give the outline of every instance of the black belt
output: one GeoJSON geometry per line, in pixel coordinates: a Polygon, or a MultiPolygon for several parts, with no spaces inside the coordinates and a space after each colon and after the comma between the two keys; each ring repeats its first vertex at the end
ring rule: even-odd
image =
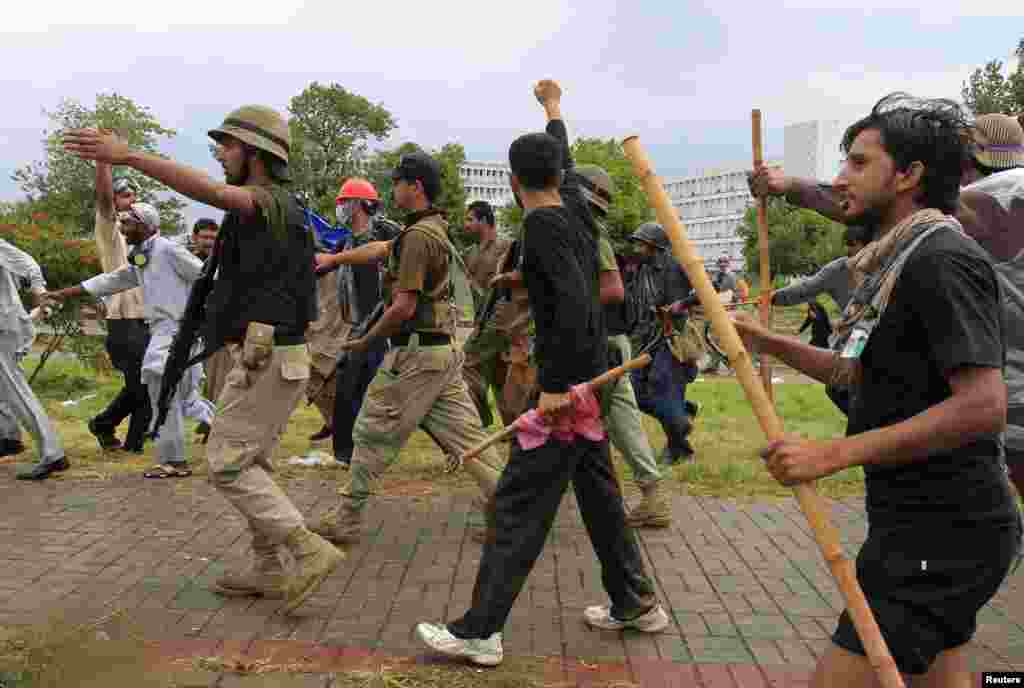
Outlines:
{"type": "MultiPolygon", "coordinates": [[[[451,343],[451,336],[446,334],[435,333],[417,332],[419,345],[424,346],[436,346],[447,345],[451,343]]],[[[391,346],[398,347],[408,346],[412,333],[406,334],[395,335],[389,338],[391,346]]]]}

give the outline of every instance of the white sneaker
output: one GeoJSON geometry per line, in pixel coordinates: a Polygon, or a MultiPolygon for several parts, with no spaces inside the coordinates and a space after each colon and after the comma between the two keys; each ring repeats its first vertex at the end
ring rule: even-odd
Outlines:
{"type": "Polygon", "coordinates": [[[460,639],[451,634],[444,624],[419,623],[416,627],[417,635],[428,647],[441,654],[451,657],[468,659],[472,663],[483,666],[496,666],[502,662],[503,658],[502,640],[500,632],[496,632],[486,639],[460,639]]]}
{"type": "Polygon", "coordinates": [[[628,628],[648,633],[655,633],[663,631],[670,623],[669,617],[661,605],[657,604],[650,610],[641,616],[628,620],[620,620],[613,617],[610,612],[610,605],[591,606],[585,609],[584,616],[586,623],[593,627],[606,630],[620,630],[628,628]]]}

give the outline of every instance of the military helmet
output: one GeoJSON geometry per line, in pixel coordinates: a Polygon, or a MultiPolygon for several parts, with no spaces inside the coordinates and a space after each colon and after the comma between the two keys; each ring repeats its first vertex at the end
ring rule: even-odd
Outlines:
{"type": "Polygon", "coordinates": [[[613,182],[607,171],[596,165],[587,164],[576,167],[576,173],[582,177],[581,192],[588,202],[606,214],[612,201],[612,196],[615,190],[613,182]]]}
{"type": "Polygon", "coordinates": [[[283,116],[274,109],[259,105],[245,105],[228,114],[221,126],[208,132],[209,136],[219,143],[226,136],[230,136],[274,156],[287,165],[289,159],[290,135],[287,123],[283,116]]]}
{"type": "Polygon", "coordinates": [[[629,240],[634,241],[640,241],[653,246],[660,250],[668,250],[671,245],[669,240],[663,228],[660,224],[653,222],[646,222],[641,225],[629,236],[629,240]]]}

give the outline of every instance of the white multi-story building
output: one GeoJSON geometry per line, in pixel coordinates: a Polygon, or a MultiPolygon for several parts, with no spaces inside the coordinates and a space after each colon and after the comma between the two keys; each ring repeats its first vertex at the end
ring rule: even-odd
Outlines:
{"type": "Polygon", "coordinates": [[[784,169],[787,175],[821,181],[830,182],[838,175],[842,159],[840,145],[845,129],[838,120],[817,120],[784,126],[784,169]]]}
{"type": "Polygon", "coordinates": [[[460,175],[467,195],[466,202],[467,206],[472,202],[480,200],[487,201],[497,210],[511,203],[515,202],[510,182],[511,170],[507,164],[495,162],[480,162],[468,161],[460,166],[460,175]]]}
{"type": "MultiPolygon", "coordinates": [[[[736,233],[747,209],[753,202],[746,180],[747,167],[724,170],[710,170],[696,176],[668,178],[662,181],[687,230],[688,235],[709,267],[713,266],[722,253],[729,255],[733,271],[744,269],[743,239],[736,233]]],[[[467,195],[467,205],[477,200],[484,200],[492,204],[496,210],[514,201],[510,183],[510,167],[501,163],[469,161],[460,166],[460,173],[467,195]]]]}
{"type": "MultiPolygon", "coordinates": [[[[745,178],[750,167],[740,169],[708,170],[696,176],[666,178],[663,183],[671,200],[687,230],[687,234],[708,267],[713,267],[719,257],[724,254],[730,258],[732,271],[738,271],[744,268],[743,248],[744,240],[737,232],[746,211],[754,203],[745,178]]],[[[779,164],[774,162],[767,162],[768,166],[779,164]]]]}

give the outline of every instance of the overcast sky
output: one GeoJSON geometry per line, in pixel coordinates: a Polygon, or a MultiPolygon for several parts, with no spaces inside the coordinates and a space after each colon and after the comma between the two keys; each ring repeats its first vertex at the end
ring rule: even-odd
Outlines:
{"type": "MultiPolygon", "coordinates": [[[[263,103],[281,109],[311,81],[334,82],[390,109],[400,127],[387,146],[410,140],[431,148],[459,141],[472,159],[501,160],[515,135],[542,127],[543,115],[530,93],[539,78],[556,78],[564,85],[563,110],[573,136],[620,137],[637,132],[663,175],[693,172],[705,167],[744,164],[750,160],[750,109],[763,110],[767,156],[782,156],[782,125],[813,119],[853,120],[889,91],[906,90],[916,95],[959,98],[961,83],[974,68],[993,58],[1007,58],[1024,33],[1024,6],[1019,1],[801,0],[786,3],[577,0],[339,2],[335,0],[212,1],[176,0],[170,3],[106,0],[96,3],[43,0],[7,6],[0,35],[0,94],[0,199],[13,199],[20,193],[9,177],[14,169],[40,156],[44,108],[53,109],[63,96],[93,104],[96,92],[117,91],[150,108],[162,123],[180,132],[162,147],[171,156],[220,174],[208,153],[206,133],[231,109],[245,103],[263,103]]],[[[203,210],[192,205],[189,220],[203,210]]]]}

